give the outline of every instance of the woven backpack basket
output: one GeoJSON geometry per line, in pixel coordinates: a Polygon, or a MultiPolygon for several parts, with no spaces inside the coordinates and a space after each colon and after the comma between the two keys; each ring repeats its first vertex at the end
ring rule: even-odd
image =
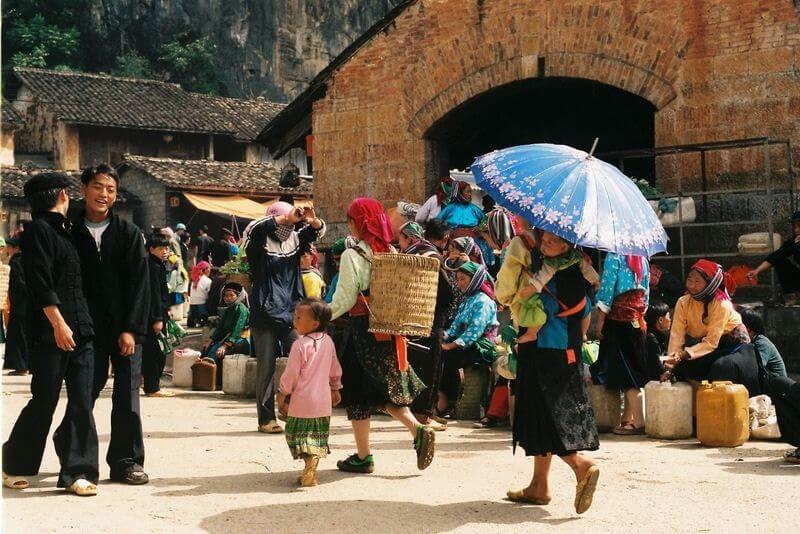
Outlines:
{"type": "Polygon", "coordinates": [[[433,324],[438,287],[439,259],[405,254],[376,254],[372,259],[372,270],[370,286],[370,332],[375,333],[420,337],[430,337],[433,324]]]}

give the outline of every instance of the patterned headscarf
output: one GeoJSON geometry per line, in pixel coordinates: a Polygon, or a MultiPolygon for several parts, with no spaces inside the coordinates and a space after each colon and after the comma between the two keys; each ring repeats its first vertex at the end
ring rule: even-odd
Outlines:
{"type": "Polygon", "coordinates": [[[471,187],[469,183],[461,181],[456,181],[453,185],[450,195],[450,200],[467,206],[471,201],[471,187]]]}
{"type": "Polygon", "coordinates": [[[473,295],[479,291],[481,291],[493,300],[495,298],[493,282],[485,266],[472,262],[466,262],[457,269],[472,276],[470,283],[464,294],[468,296],[473,295]]]}
{"type": "Polygon", "coordinates": [[[691,268],[691,270],[697,272],[707,283],[706,287],[702,290],[691,295],[693,299],[704,303],[703,323],[708,315],[708,304],[713,298],[722,301],[731,300],[729,296],[735,292],[736,285],[732,276],[724,271],[721,265],[705,259],[699,259],[691,268]]]}
{"type": "MultiPolygon", "coordinates": [[[[295,208],[290,203],[279,201],[270,205],[267,209],[266,214],[267,218],[275,218],[288,215],[295,208]]],[[[284,242],[290,238],[294,230],[294,225],[290,224],[277,225],[274,235],[279,241],[284,242]]]]}
{"type": "Polygon", "coordinates": [[[457,250],[467,255],[470,259],[472,261],[481,265],[485,264],[480,248],[472,237],[461,237],[450,240],[451,242],[457,250]]]}
{"type": "Polygon", "coordinates": [[[443,178],[440,183],[435,190],[435,194],[437,198],[439,206],[443,206],[449,202],[454,183],[453,179],[448,176],[443,178]]]}
{"type": "Polygon", "coordinates": [[[424,239],[424,230],[421,225],[413,221],[409,221],[401,226],[399,230],[408,238],[420,239],[424,239]]]}
{"type": "Polygon", "coordinates": [[[391,250],[390,244],[393,239],[393,235],[389,221],[381,205],[377,200],[369,198],[358,198],[351,203],[348,209],[348,217],[353,220],[359,233],[361,238],[368,244],[374,253],[385,253],[391,250]]]}
{"type": "Polygon", "coordinates": [[[488,213],[487,219],[487,230],[491,239],[497,246],[502,248],[505,244],[515,237],[516,233],[514,227],[512,215],[506,210],[501,208],[497,208],[488,213]]]}

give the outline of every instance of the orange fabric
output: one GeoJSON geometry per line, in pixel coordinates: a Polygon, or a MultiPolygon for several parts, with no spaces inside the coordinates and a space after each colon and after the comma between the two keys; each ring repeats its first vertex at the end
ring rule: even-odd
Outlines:
{"type": "Polygon", "coordinates": [[[577,361],[574,349],[570,348],[569,347],[566,351],[567,359],[567,363],[569,364],[573,364],[577,361]]]}
{"type": "Polygon", "coordinates": [[[407,371],[408,367],[407,342],[406,338],[402,336],[394,336],[395,345],[398,361],[398,367],[401,373],[407,371]]]}
{"type": "Polygon", "coordinates": [[[731,267],[728,272],[732,277],[737,287],[738,286],[742,286],[757,285],[757,279],[752,279],[747,278],[747,273],[752,269],[748,266],[739,264],[731,267]]]}

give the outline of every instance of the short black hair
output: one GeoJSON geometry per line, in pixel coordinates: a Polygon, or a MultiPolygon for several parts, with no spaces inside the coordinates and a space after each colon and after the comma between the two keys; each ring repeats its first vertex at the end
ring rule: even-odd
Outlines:
{"type": "Polygon", "coordinates": [[[86,186],[95,176],[102,174],[106,175],[114,179],[115,183],[119,184],[119,177],[117,171],[108,164],[102,163],[95,166],[91,166],[84,169],[81,175],[81,182],[86,186]]]}
{"type": "Polygon", "coordinates": [[[738,305],[737,310],[740,314],[745,327],[755,332],[756,335],[763,335],[765,330],[764,327],[763,317],[755,309],[738,305]]]}
{"type": "Polygon", "coordinates": [[[169,247],[169,240],[161,234],[157,232],[153,232],[147,239],[147,245],[148,249],[152,248],[161,247],[169,247]]]}
{"type": "Polygon", "coordinates": [[[433,219],[426,224],[425,231],[425,235],[426,239],[443,239],[451,231],[451,227],[445,222],[439,219],[433,219]]]}
{"type": "Polygon", "coordinates": [[[331,320],[332,314],[331,310],[328,304],[322,300],[318,299],[308,298],[299,302],[297,306],[307,307],[311,310],[312,314],[319,324],[317,332],[325,332],[331,320]]]}
{"type": "Polygon", "coordinates": [[[655,299],[650,301],[648,308],[645,315],[645,321],[648,326],[653,326],[660,318],[665,316],[670,310],[669,306],[664,302],[657,299],[655,299]]]}
{"type": "Polygon", "coordinates": [[[27,197],[32,213],[40,213],[49,211],[56,206],[60,192],[66,190],[63,188],[52,188],[34,193],[27,197]]]}
{"type": "Polygon", "coordinates": [[[202,225],[198,230],[198,231],[202,231],[204,233],[208,233],[208,226],[206,225],[202,225]]]}

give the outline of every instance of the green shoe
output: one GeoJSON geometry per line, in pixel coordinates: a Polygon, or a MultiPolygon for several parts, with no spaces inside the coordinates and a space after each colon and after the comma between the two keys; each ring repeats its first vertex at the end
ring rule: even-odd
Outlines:
{"type": "Polygon", "coordinates": [[[417,437],[414,443],[414,447],[417,455],[417,465],[419,470],[424,470],[432,463],[435,452],[435,431],[429,427],[420,425],[418,428],[418,432],[417,437]]]}
{"type": "Polygon", "coordinates": [[[337,468],[341,471],[355,473],[372,473],[374,470],[374,460],[372,455],[367,456],[363,460],[359,458],[357,453],[337,462],[337,468]]]}

